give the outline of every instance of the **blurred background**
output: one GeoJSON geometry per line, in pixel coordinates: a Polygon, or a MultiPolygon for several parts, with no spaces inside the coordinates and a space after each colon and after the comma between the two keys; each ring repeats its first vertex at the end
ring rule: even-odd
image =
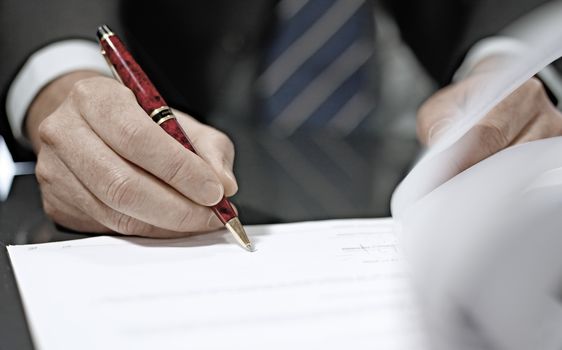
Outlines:
{"type": "MultiPolygon", "coordinates": [[[[389,216],[389,198],[395,186],[409,169],[420,149],[416,138],[415,123],[416,109],[438,86],[424,70],[409,47],[403,42],[396,22],[382,6],[376,4],[375,20],[370,22],[374,27],[374,50],[368,64],[376,83],[371,87],[374,104],[372,111],[362,122],[361,127],[347,135],[342,135],[336,130],[308,127],[304,127],[289,135],[281,135],[271,128],[241,114],[248,113],[250,103],[240,91],[249,88],[251,73],[245,60],[239,60],[225,79],[214,104],[204,119],[229,135],[236,146],[235,172],[239,183],[239,192],[234,198],[246,223],[283,222],[316,219],[389,216]]],[[[29,189],[35,203],[39,202],[33,178],[15,177],[10,198],[2,206],[9,219],[4,225],[10,227],[19,226],[12,221],[19,216],[11,210],[12,202],[17,202],[16,194],[29,189]]],[[[224,51],[232,50],[241,45],[236,38],[226,38],[221,41],[224,51]]],[[[16,160],[30,160],[26,152],[18,149],[13,152],[16,160]]],[[[197,107],[188,104],[184,109],[198,117],[197,107]]],[[[11,177],[11,169],[2,166],[2,177],[11,177]]],[[[29,222],[27,216],[20,219],[29,222]]],[[[2,157],[7,158],[7,153],[2,153],[2,157]]]]}

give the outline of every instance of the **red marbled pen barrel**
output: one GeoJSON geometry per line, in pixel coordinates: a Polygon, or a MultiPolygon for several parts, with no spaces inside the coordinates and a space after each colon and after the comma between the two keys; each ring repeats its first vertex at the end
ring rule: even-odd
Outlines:
{"type": "MultiPolygon", "coordinates": [[[[102,49],[102,53],[116,77],[133,92],[139,104],[150,117],[167,133],[192,152],[197,153],[186,134],[176,119],[173,113],[148,77],[126,48],[121,40],[105,25],[98,28],[97,35],[102,49]]],[[[211,208],[243,247],[251,251],[253,248],[237,215],[228,199],[224,196],[221,201],[211,208]]]]}

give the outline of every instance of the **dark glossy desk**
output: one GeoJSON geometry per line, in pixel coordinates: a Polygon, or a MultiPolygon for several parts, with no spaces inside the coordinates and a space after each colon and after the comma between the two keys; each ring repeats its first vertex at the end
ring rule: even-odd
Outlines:
{"type": "MultiPolygon", "coordinates": [[[[240,209],[241,217],[245,224],[271,223],[334,218],[389,216],[389,198],[395,186],[407,171],[418,150],[417,142],[411,137],[402,137],[389,131],[375,135],[361,134],[343,139],[324,133],[300,133],[288,139],[280,138],[265,132],[250,133],[244,130],[228,129],[235,143],[237,152],[236,172],[239,183],[239,192],[233,200],[240,209]]],[[[45,216],[42,210],[39,189],[33,176],[16,177],[8,200],[0,205],[0,298],[0,350],[29,349],[33,347],[7,254],[5,245],[33,243],[82,238],[88,235],[72,233],[57,228],[45,216]]]]}

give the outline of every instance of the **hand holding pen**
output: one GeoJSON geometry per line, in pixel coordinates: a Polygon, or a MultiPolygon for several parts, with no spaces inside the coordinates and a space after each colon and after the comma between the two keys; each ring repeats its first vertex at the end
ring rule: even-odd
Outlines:
{"type": "Polygon", "coordinates": [[[77,71],[60,77],[40,92],[29,109],[26,127],[28,135],[38,155],[36,170],[42,193],[44,208],[48,215],[61,225],[79,231],[99,233],[113,232],[153,237],[178,237],[191,233],[213,230],[224,226],[209,207],[221,201],[224,195],[231,196],[238,189],[232,171],[234,152],[231,141],[222,133],[202,124],[182,113],[176,113],[179,123],[189,131],[199,156],[187,151],[148,117],[130,90],[115,80],[93,72],[77,71]]]}
{"type": "MultiPolygon", "coordinates": [[[[98,28],[97,34],[103,54],[117,79],[132,91],[139,105],[150,117],[154,122],[162,128],[165,132],[193,154],[197,154],[195,147],[177,120],[173,112],[142,69],[125,47],[124,43],[105,25],[98,28]]],[[[224,197],[210,208],[232,234],[239,244],[249,251],[254,250],[249,240],[236,212],[228,199],[224,197]]]]}

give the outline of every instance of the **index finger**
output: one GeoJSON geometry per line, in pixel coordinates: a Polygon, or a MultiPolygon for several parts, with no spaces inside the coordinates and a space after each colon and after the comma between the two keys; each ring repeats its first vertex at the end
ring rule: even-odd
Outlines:
{"type": "Polygon", "coordinates": [[[202,205],[211,206],[221,200],[224,194],[224,190],[218,178],[210,166],[198,156],[184,147],[153,122],[137,102],[131,91],[114,80],[105,78],[96,78],[97,82],[88,81],[77,89],[79,98],[75,99],[83,117],[95,133],[111,148],[121,156],[156,176],[187,197],[202,205]],[[99,92],[100,87],[104,89],[104,93],[99,92]]]}

